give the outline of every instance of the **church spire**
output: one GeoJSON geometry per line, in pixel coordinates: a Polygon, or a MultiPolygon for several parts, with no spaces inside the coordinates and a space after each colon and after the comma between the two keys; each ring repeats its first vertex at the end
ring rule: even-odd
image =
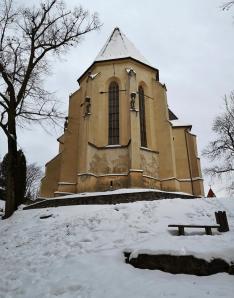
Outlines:
{"type": "Polygon", "coordinates": [[[132,42],[122,33],[118,27],[116,27],[99,53],[96,58],[95,61],[102,61],[119,59],[123,58],[127,58],[129,57],[152,67],[152,66],[145,58],[136,48],[132,42]]]}

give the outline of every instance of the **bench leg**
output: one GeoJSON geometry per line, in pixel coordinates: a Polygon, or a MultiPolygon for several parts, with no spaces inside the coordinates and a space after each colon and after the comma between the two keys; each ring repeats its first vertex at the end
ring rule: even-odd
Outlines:
{"type": "Polygon", "coordinates": [[[184,227],[178,227],[178,233],[179,237],[180,235],[184,235],[184,227]]]}
{"type": "Polygon", "coordinates": [[[212,235],[212,232],[211,227],[205,227],[206,234],[208,235],[212,235]]]}

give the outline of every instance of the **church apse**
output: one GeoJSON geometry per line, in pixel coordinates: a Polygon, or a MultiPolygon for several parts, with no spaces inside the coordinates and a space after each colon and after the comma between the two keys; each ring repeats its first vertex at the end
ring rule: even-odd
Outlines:
{"type": "Polygon", "coordinates": [[[113,32],[91,66],[78,80],[80,87],[71,98],[69,109],[68,122],[63,136],[57,140],[64,142],[60,146],[59,162],[53,167],[53,160],[47,164],[47,171],[42,183],[41,192],[41,197],[51,197],[68,193],[74,193],[100,191],[122,188],[150,188],[168,191],[181,191],[199,196],[203,195],[203,181],[201,176],[200,161],[197,155],[196,140],[191,133],[191,125],[182,123],[168,107],[165,84],[161,84],[159,80],[159,71],[150,64],[119,29],[115,28],[113,32]]]}

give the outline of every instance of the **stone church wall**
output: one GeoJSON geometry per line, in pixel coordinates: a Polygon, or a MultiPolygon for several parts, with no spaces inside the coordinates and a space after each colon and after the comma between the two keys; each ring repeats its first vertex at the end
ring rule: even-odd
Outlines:
{"type": "Polygon", "coordinates": [[[45,197],[52,197],[54,196],[54,192],[57,191],[60,174],[61,160],[61,154],[59,154],[46,164],[46,168],[45,175],[42,179],[41,181],[40,196],[45,197]]]}
{"type": "Polygon", "coordinates": [[[110,147],[109,150],[107,146],[105,149],[97,149],[92,146],[88,145],[88,172],[96,175],[115,174],[128,173],[129,166],[128,149],[126,148],[110,147]]]}

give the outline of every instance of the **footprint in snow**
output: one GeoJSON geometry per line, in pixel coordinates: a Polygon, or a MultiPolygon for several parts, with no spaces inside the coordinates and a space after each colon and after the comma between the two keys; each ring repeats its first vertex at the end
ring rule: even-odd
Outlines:
{"type": "Polygon", "coordinates": [[[93,240],[89,238],[84,238],[79,241],[81,242],[92,242],[93,240]]]}
{"type": "Polygon", "coordinates": [[[149,231],[145,230],[140,230],[136,232],[141,233],[145,234],[143,233],[149,233],[149,231]]]}

